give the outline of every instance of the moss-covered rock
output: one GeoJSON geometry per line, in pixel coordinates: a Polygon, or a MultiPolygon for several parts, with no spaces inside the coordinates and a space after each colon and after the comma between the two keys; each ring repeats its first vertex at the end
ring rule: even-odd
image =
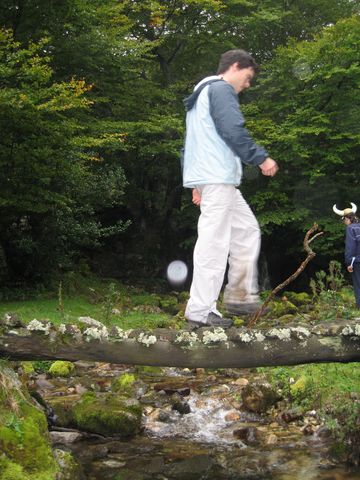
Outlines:
{"type": "Polygon", "coordinates": [[[55,361],[51,366],[49,369],[49,374],[50,374],[55,377],[68,377],[74,372],[75,368],[74,364],[72,362],[66,361],[55,361]]]}
{"type": "Polygon", "coordinates": [[[29,480],[29,476],[25,473],[21,465],[18,464],[11,461],[4,456],[0,458],[0,480],[29,480]]]}
{"type": "Polygon", "coordinates": [[[73,394],[75,395],[54,396],[50,396],[45,399],[46,403],[52,408],[55,416],[55,424],[60,427],[71,427],[74,423],[73,408],[76,402],[78,402],[80,398],[80,394],[73,394]]]}
{"type": "Polygon", "coordinates": [[[76,461],[71,453],[57,448],[54,452],[55,456],[60,467],[61,472],[56,480],[79,480],[84,478],[83,472],[81,467],[76,461]]]}
{"type": "Polygon", "coordinates": [[[19,406],[21,410],[21,415],[12,414],[4,424],[0,428],[0,450],[4,452],[7,456],[23,466],[24,469],[30,471],[37,470],[41,471],[55,469],[55,462],[52,453],[47,428],[47,422],[44,414],[35,407],[24,402],[20,402],[19,406]]]}
{"type": "Polygon", "coordinates": [[[6,368],[0,368],[0,452],[1,480],[54,480],[59,469],[52,452],[45,414],[33,404],[30,396],[18,379],[13,370],[6,368]]]}
{"type": "Polygon", "coordinates": [[[113,392],[126,393],[131,393],[133,389],[133,385],[135,381],[135,376],[131,374],[125,373],[118,377],[114,380],[112,386],[112,390],[113,392]]]}
{"type": "Polygon", "coordinates": [[[74,420],[78,428],[85,431],[96,433],[106,436],[117,435],[117,436],[126,437],[134,435],[139,432],[141,425],[141,418],[142,412],[139,403],[114,394],[105,394],[85,393],[80,401],[73,408],[74,420]]]}
{"type": "Polygon", "coordinates": [[[23,361],[21,362],[20,363],[20,367],[23,373],[23,374],[28,375],[35,372],[35,370],[33,366],[32,362],[28,361],[23,361]]]}

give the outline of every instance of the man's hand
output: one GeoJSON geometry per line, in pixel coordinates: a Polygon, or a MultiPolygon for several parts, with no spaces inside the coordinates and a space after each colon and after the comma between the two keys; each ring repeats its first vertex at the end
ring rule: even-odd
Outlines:
{"type": "Polygon", "coordinates": [[[269,157],[267,157],[263,163],[259,166],[262,171],[262,174],[266,176],[274,176],[277,172],[279,168],[276,161],[272,159],[269,157]]]}
{"type": "Polygon", "coordinates": [[[350,273],[354,272],[353,271],[353,266],[349,265],[351,266],[347,266],[347,271],[350,273]]]}
{"type": "Polygon", "coordinates": [[[192,203],[197,206],[200,206],[201,200],[201,196],[200,192],[197,189],[193,189],[192,192],[192,203]]]}

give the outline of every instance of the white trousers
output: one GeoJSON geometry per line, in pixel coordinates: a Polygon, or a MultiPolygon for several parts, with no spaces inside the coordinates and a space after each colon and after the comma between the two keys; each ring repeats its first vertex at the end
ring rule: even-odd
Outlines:
{"type": "Polygon", "coordinates": [[[218,184],[212,184],[198,187],[201,194],[200,215],[198,223],[198,237],[194,251],[194,268],[190,296],[185,313],[186,319],[205,323],[210,311],[219,314],[216,304],[223,282],[228,259],[229,261],[228,281],[224,293],[224,304],[258,302],[257,264],[260,248],[260,228],[254,215],[238,189],[232,185],[218,184]]]}

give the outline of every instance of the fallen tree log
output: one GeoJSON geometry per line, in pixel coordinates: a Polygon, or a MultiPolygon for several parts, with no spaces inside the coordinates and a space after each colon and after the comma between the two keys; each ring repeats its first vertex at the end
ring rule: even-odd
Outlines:
{"type": "Polygon", "coordinates": [[[109,330],[105,327],[92,327],[82,331],[78,326],[66,325],[56,328],[48,323],[37,321],[37,327],[32,326],[0,330],[0,357],[12,360],[82,360],[108,362],[118,364],[185,367],[234,368],[285,365],[325,362],[360,362],[360,319],[351,321],[321,324],[312,327],[298,326],[283,327],[260,330],[241,328],[231,328],[225,331],[220,328],[202,328],[193,332],[164,329],[157,329],[152,332],[146,332],[138,330],[124,331],[115,326],[109,330]]]}

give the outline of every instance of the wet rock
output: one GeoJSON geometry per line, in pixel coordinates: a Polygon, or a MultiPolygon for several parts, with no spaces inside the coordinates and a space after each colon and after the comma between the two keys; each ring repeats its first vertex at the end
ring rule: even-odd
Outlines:
{"type": "Polygon", "coordinates": [[[250,426],[244,426],[244,427],[234,430],[233,433],[234,437],[241,440],[247,445],[255,445],[260,442],[259,441],[259,433],[256,427],[250,426]]]}
{"type": "Polygon", "coordinates": [[[45,374],[41,374],[40,376],[39,374],[35,382],[37,388],[41,390],[48,390],[53,389],[55,388],[53,384],[48,379],[47,381],[46,376],[45,374]]]}
{"type": "Polygon", "coordinates": [[[258,413],[262,413],[267,411],[271,406],[275,404],[279,397],[270,384],[266,383],[254,383],[246,386],[242,389],[241,394],[243,405],[244,408],[250,411],[258,413]]]}
{"type": "Polygon", "coordinates": [[[109,449],[107,445],[103,444],[87,444],[85,449],[81,442],[76,444],[72,448],[72,452],[73,450],[76,457],[83,464],[87,464],[95,460],[99,460],[104,458],[108,455],[109,449]]]}
{"type": "Polygon", "coordinates": [[[331,429],[326,426],[322,426],[317,429],[316,434],[319,438],[326,439],[331,438],[332,434],[331,429]]]}
{"type": "Polygon", "coordinates": [[[306,435],[313,435],[315,431],[314,426],[310,424],[306,424],[302,429],[303,434],[306,435]]]}
{"type": "Polygon", "coordinates": [[[157,392],[150,390],[144,395],[139,399],[141,404],[146,405],[152,406],[158,408],[160,408],[166,404],[168,400],[168,397],[165,392],[163,392],[163,396],[161,391],[157,392]]]}
{"type": "Polygon", "coordinates": [[[112,469],[116,469],[124,467],[126,464],[126,462],[124,462],[117,460],[113,459],[109,459],[107,460],[103,460],[101,463],[101,467],[103,468],[112,469]]]}
{"type": "Polygon", "coordinates": [[[111,378],[105,377],[107,378],[103,378],[97,379],[97,380],[94,386],[95,386],[95,390],[101,392],[107,392],[111,390],[112,386],[112,382],[111,378]]]}
{"type": "Polygon", "coordinates": [[[80,375],[84,373],[88,373],[89,370],[95,367],[95,362],[90,362],[79,360],[75,362],[74,363],[77,375],[80,375]]]}
{"type": "MultiPolygon", "coordinates": [[[[247,412],[241,412],[241,416],[240,421],[243,423],[254,423],[266,425],[270,423],[269,418],[263,414],[259,414],[254,412],[250,412],[246,411],[247,412]]],[[[243,425],[239,425],[239,429],[241,426],[243,425]]]]}
{"type": "Polygon", "coordinates": [[[160,411],[158,415],[158,421],[165,423],[172,423],[174,420],[171,415],[170,412],[164,410],[160,410],[160,411]]]}
{"type": "Polygon", "coordinates": [[[85,478],[81,467],[75,460],[70,452],[65,451],[58,449],[54,449],[54,455],[60,467],[60,473],[58,477],[56,477],[60,480],[72,480],[74,479],[81,480],[85,478]]]}
{"type": "Polygon", "coordinates": [[[178,393],[175,393],[171,398],[172,409],[177,411],[181,414],[188,414],[192,411],[191,410],[189,403],[182,398],[178,393]]]}
{"type": "Polygon", "coordinates": [[[230,390],[231,390],[229,386],[225,384],[221,385],[220,385],[209,388],[207,392],[209,396],[215,396],[222,399],[228,397],[230,390]]]}
{"type": "Polygon", "coordinates": [[[303,416],[299,410],[295,409],[291,409],[289,410],[288,410],[281,412],[277,418],[281,422],[289,423],[297,420],[301,419],[303,416]]]}
{"type": "Polygon", "coordinates": [[[235,411],[233,411],[228,413],[227,413],[224,418],[226,422],[234,422],[239,420],[240,418],[240,413],[235,411]]]}
{"type": "Polygon", "coordinates": [[[74,388],[75,388],[75,393],[79,394],[77,395],[81,395],[84,394],[87,390],[88,392],[88,389],[82,385],[80,384],[76,384],[74,388]]]}
{"type": "Polygon", "coordinates": [[[172,463],[164,472],[164,475],[176,478],[190,480],[198,480],[201,478],[212,478],[208,477],[213,465],[213,458],[209,455],[204,454],[202,455],[196,455],[192,457],[172,463]]]}
{"type": "Polygon", "coordinates": [[[176,393],[180,394],[182,396],[186,396],[190,395],[190,387],[186,385],[180,384],[176,384],[175,382],[173,383],[163,383],[155,384],[154,386],[154,390],[157,391],[163,391],[168,395],[172,395],[176,393]]]}
{"type": "Polygon", "coordinates": [[[50,437],[53,444],[65,444],[65,445],[74,443],[78,441],[82,438],[82,433],[73,431],[71,432],[51,431],[50,433],[50,437]]]}
{"type": "Polygon", "coordinates": [[[96,362],[94,370],[94,373],[98,376],[112,376],[113,373],[112,370],[111,364],[106,362],[96,362]]]}
{"type": "Polygon", "coordinates": [[[278,442],[278,438],[275,434],[271,434],[266,438],[265,443],[267,445],[273,445],[277,443],[278,442]]]}
{"type": "Polygon", "coordinates": [[[243,387],[247,386],[249,383],[248,379],[244,378],[240,378],[236,379],[233,383],[233,384],[238,386],[243,387]]]}

